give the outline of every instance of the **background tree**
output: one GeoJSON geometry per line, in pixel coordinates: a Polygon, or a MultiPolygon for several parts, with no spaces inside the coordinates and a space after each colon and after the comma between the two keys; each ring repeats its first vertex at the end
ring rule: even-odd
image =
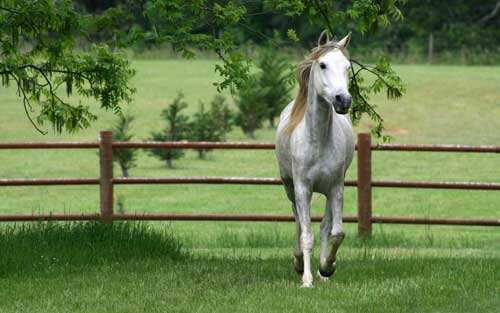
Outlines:
{"type": "MultiPolygon", "coordinates": [[[[217,131],[213,127],[214,121],[205,109],[205,106],[203,102],[200,102],[198,111],[193,115],[193,119],[190,124],[190,140],[195,141],[218,141],[214,138],[217,136],[217,131]]],[[[198,149],[198,158],[203,159],[205,158],[205,154],[210,150],[204,149],[198,149]]]]}
{"type": "MultiPolygon", "coordinates": [[[[231,113],[224,97],[220,95],[216,95],[210,103],[210,109],[207,111],[203,102],[200,102],[199,109],[194,115],[189,127],[190,131],[190,140],[195,141],[220,141],[225,140],[227,134],[231,129],[231,113]]],[[[210,151],[209,149],[198,149],[198,156],[201,160],[204,158],[206,153],[210,151]]]]}
{"type": "Polygon", "coordinates": [[[74,103],[61,97],[59,91],[63,88],[68,96],[74,92],[83,98],[93,98],[99,102],[100,107],[118,114],[121,110],[121,103],[130,101],[134,90],[129,85],[134,72],[125,58],[119,54],[112,52],[105,44],[92,44],[86,51],[76,49],[75,44],[78,38],[85,37],[83,25],[93,22],[75,10],[72,1],[31,1],[1,0],[0,5],[0,68],[1,86],[6,87],[13,83],[17,89],[17,93],[22,100],[23,108],[27,117],[36,129],[43,133],[42,126],[48,122],[56,132],[66,131],[73,132],[90,126],[91,122],[97,119],[97,115],[93,113],[88,105],[84,105],[79,102],[74,103]]]}
{"type": "MultiPolygon", "coordinates": [[[[113,152],[113,160],[118,163],[121,169],[123,177],[129,177],[129,170],[137,165],[136,164],[138,150],[134,149],[115,149],[113,152]]],[[[120,115],[119,118],[112,131],[113,133],[113,141],[129,141],[133,138],[133,134],[131,132],[131,124],[134,120],[134,117],[130,115],[120,115]]]]}
{"type": "MultiPolygon", "coordinates": [[[[177,96],[171,104],[169,104],[167,108],[162,111],[161,115],[164,119],[166,123],[166,127],[160,132],[152,132],[150,140],[157,141],[179,141],[189,139],[189,126],[188,117],[180,112],[186,108],[188,104],[183,100],[184,96],[180,91],[177,96]]],[[[166,167],[171,168],[173,167],[172,160],[178,159],[184,155],[183,150],[175,149],[159,149],[151,149],[150,154],[165,162],[166,167]]]]}
{"type": "Polygon", "coordinates": [[[209,113],[214,124],[214,129],[217,129],[217,141],[227,141],[227,134],[232,130],[234,114],[230,109],[225,97],[220,94],[216,94],[210,103],[210,109],[209,113]]]}
{"type": "Polygon", "coordinates": [[[269,47],[267,47],[262,51],[258,66],[260,70],[258,82],[258,88],[260,89],[261,99],[265,104],[267,108],[267,116],[270,126],[274,128],[274,121],[279,115],[284,108],[291,100],[290,92],[292,92],[294,80],[294,70],[290,65],[288,60],[283,54],[277,54],[275,50],[269,47]]]}
{"type": "MultiPolygon", "coordinates": [[[[245,11],[240,20],[222,25],[215,25],[218,32],[214,36],[221,38],[227,33],[237,45],[236,49],[247,43],[254,45],[263,45],[274,37],[274,33],[286,34],[289,29],[300,35],[298,42],[282,41],[275,47],[281,50],[291,48],[310,48],[316,41],[318,34],[327,26],[319,20],[313,21],[306,15],[309,6],[314,9],[312,13],[320,13],[314,8],[327,5],[343,19],[335,24],[333,29],[337,35],[342,36],[349,31],[353,31],[354,41],[350,48],[352,55],[362,55],[372,61],[377,56],[390,53],[394,55],[410,54],[408,59],[414,61],[426,56],[430,29],[435,33],[435,49],[437,54],[445,53],[449,54],[458,46],[456,41],[463,41],[467,50],[479,54],[486,52],[498,63],[493,53],[498,51],[500,40],[500,0],[444,0],[439,2],[427,0],[381,1],[360,0],[312,1],[282,1],[278,0],[226,1],[219,1],[204,2],[202,11],[210,11],[217,6],[228,6],[230,2],[243,7],[245,11]],[[358,27],[360,20],[373,21],[373,15],[380,19],[374,28],[358,27]],[[397,15],[392,6],[404,12],[405,19],[393,18],[397,15]]],[[[90,14],[96,21],[88,32],[93,40],[105,41],[112,46],[119,39],[119,44],[128,44],[133,41],[135,50],[156,45],[156,35],[142,32],[154,32],[155,25],[145,12],[147,7],[151,5],[159,6],[168,1],[130,0],[97,1],[92,0],[75,0],[77,9],[90,14]],[[131,36],[140,33],[135,37],[131,36]]],[[[197,25],[193,27],[193,33],[201,35],[213,34],[215,19],[209,20],[203,13],[197,25]]],[[[181,1],[169,0],[167,4],[173,7],[164,7],[174,13],[183,9],[187,19],[199,17],[186,14],[195,7],[202,4],[191,1],[191,8],[185,6],[177,9],[171,8],[182,3],[181,1]]],[[[200,46],[204,37],[196,36],[200,46]]],[[[191,35],[190,26],[183,31],[191,35]]],[[[196,51],[197,47],[191,46],[191,52],[196,51]]],[[[486,57],[483,62],[493,62],[486,57]]],[[[167,29],[160,32],[172,33],[167,29]]],[[[467,60],[476,62],[476,58],[467,60]]],[[[231,16],[229,9],[227,17],[231,16]]]]}
{"type": "Polygon", "coordinates": [[[409,26],[409,39],[417,44],[427,48],[427,59],[429,63],[435,63],[435,54],[448,52],[454,54],[462,63],[466,63],[466,52],[468,51],[472,54],[483,54],[488,51],[498,54],[500,43],[500,1],[496,0],[476,1],[459,0],[437,1],[426,0],[418,1],[408,1],[405,7],[406,22],[409,26]]]}
{"type": "Polygon", "coordinates": [[[252,74],[247,81],[245,85],[241,86],[236,95],[236,105],[238,108],[235,118],[235,124],[239,126],[245,134],[251,138],[255,139],[255,130],[261,128],[263,122],[268,116],[268,107],[263,97],[262,90],[259,86],[259,78],[258,74],[252,74]]]}

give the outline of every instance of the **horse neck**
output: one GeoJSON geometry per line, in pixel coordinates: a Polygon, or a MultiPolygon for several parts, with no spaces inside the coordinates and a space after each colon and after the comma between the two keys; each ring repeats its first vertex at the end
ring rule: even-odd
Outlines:
{"type": "Polygon", "coordinates": [[[331,132],[333,113],[332,106],[326,102],[322,97],[317,94],[315,88],[310,81],[308,92],[307,107],[305,114],[307,134],[313,144],[317,144],[319,148],[324,147],[331,139],[331,132]]]}

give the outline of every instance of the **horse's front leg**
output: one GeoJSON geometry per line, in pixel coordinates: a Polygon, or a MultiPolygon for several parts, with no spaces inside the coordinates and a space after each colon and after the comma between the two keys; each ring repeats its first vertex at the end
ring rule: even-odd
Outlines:
{"type": "Polygon", "coordinates": [[[322,278],[330,277],[335,272],[336,266],[336,258],[337,252],[345,236],[342,226],[343,195],[344,191],[344,185],[343,181],[341,183],[337,184],[327,196],[325,214],[321,226],[321,236],[320,259],[319,273],[322,278]]]}
{"type": "Polygon", "coordinates": [[[295,219],[296,227],[296,241],[293,254],[294,258],[294,268],[297,273],[301,275],[302,275],[304,271],[303,254],[301,247],[301,229],[300,222],[296,207],[294,203],[293,202],[292,207],[295,219]]]}
{"type": "Polygon", "coordinates": [[[289,180],[283,178],[283,181],[287,195],[292,204],[292,208],[295,219],[296,227],[296,241],[293,253],[294,261],[294,266],[295,270],[298,274],[302,275],[304,270],[303,259],[303,254],[301,248],[300,240],[301,234],[301,230],[300,223],[295,203],[295,196],[294,187],[293,183],[289,180]]]}
{"type": "Polygon", "coordinates": [[[311,271],[311,258],[314,238],[311,227],[310,208],[310,204],[312,193],[312,189],[304,184],[296,183],[294,188],[295,192],[295,204],[300,227],[300,244],[302,252],[303,264],[302,287],[312,287],[313,277],[311,271]]]}

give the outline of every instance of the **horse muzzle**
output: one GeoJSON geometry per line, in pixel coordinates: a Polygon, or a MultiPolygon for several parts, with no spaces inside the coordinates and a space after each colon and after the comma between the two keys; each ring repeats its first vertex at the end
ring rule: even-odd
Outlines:
{"type": "Polygon", "coordinates": [[[347,114],[351,105],[352,101],[352,98],[350,94],[340,94],[335,96],[335,98],[333,102],[333,107],[336,113],[341,114],[347,114]]]}

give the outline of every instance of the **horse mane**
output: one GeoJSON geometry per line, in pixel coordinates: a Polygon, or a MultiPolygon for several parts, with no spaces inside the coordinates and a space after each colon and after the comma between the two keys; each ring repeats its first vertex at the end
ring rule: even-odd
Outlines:
{"type": "Polygon", "coordinates": [[[289,135],[297,126],[303,118],[307,107],[308,87],[311,69],[313,62],[323,55],[337,48],[345,54],[347,52],[339,46],[337,42],[330,41],[322,45],[320,45],[312,49],[311,53],[300,63],[298,64],[296,73],[299,84],[299,89],[292,108],[288,123],[284,129],[285,133],[289,135]]]}

